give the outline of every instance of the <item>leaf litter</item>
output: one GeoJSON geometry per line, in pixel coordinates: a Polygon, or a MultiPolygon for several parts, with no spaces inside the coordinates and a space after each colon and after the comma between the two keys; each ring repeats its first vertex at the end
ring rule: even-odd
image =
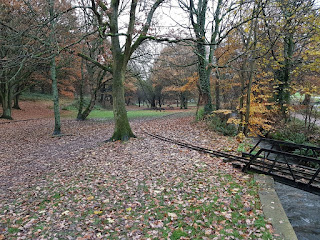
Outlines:
{"type": "Polygon", "coordinates": [[[237,144],[234,140],[209,131],[200,123],[192,123],[192,117],[178,115],[149,120],[134,120],[131,124],[138,138],[122,143],[118,142],[102,143],[112,135],[113,124],[109,122],[96,122],[92,121],[80,122],[70,120],[63,122],[64,130],[68,135],[61,138],[50,138],[50,132],[53,121],[44,119],[38,121],[14,123],[1,128],[1,142],[0,213],[0,239],[171,239],[276,239],[271,226],[264,218],[257,193],[257,186],[250,175],[242,173],[220,159],[172,144],[160,141],[144,134],[143,130],[197,145],[222,151],[228,149],[237,150],[237,144]]]}

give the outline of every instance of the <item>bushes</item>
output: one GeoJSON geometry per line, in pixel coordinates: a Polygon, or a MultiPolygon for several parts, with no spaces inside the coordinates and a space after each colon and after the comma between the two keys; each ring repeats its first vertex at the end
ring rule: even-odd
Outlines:
{"type": "Polygon", "coordinates": [[[314,143],[319,144],[320,142],[320,132],[319,128],[316,127],[312,133],[306,131],[306,128],[303,121],[295,120],[288,123],[279,125],[270,135],[269,137],[273,138],[278,140],[287,141],[299,144],[314,143]]]}
{"type": "Polygon", "coordinates": [[[221,133],[226,136],[236,136],[237,134],[237,129],[236,125],[227,123],[227,120],[222,119],[218,116],[214,115],[211,115],[211,116],[207,118],[208,125],[211,129],[221,133]]]}
{"type": "Polygon", "coordinates": [[[226,136],[236,136],[238,131],[236,125],[232,123],[228,123],[228,117],[230,117],[230,115],[231,111],[227,110],[223,110],[215,111],[213,114],[209,115],[204,115],[204,110],[203,108],[199,108],[196,114],[196,121],[206,120],[207,125],[211,130],[219,132],[226,136]]]}
{"type": "Polygon", "coordinates": [[[196,121],[200,121],[204,119],[205,115],[204,114],[204,108],[199,108],[197,112],[196,113],[196,121]]]}
{"type": "Polygon", "coordinates": [[[279,129],[279,131],[274,133],[271,135],[273,139],[281,140],[283,141],[287,141],[299,144],[303,144],[308,141],[307,140],[306,136],[302,133],[292,131],[291,129],[285,128],[283,129],[279,129]]]}

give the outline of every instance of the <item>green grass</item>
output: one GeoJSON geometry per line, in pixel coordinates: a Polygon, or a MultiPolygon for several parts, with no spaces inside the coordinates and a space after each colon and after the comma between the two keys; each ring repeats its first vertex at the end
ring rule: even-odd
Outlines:
{"type": "Polygon", "coordinates": [[[21,100],[35,101],[48,100],[52,100],[52,95],[50,94],[33,93],[30,92],[23,92],[21,96],[20,97],[21,100]]]}
{"type": "Polygon", "coordinates": [[[249,152],[253,147],[254,145],[250,142],[252,141],[245,141],[243,142],[238,145],[237,152],[249,152]]]}
{"type": "MultiPolygon", "coordinates": [[[[94,229],[105,239],[119,239],[138,230],[143,238],[179,240],[184,238],[195,239],[213,239],[217,236],[221,239],[275,239],[266,228],[267,224],[261,212],[256,212],[260,207],[256,184],[252,178],[247,180],[234,178],[234,175],[221,172],[214,172],[206,167],[204,173],[199,166],[192,169],[192,176],[185,174],[179,175],[182,181],[175,181],[168,183],[166,178],[158,179],[157,186],[141,182],[133,192],[142,194],[129,209],[128,204],[132,204],[130,196],[125,188],[121,189],[124,182],[130,187],[134,186],[135,182],[125,181],[120,177],[105,175],[104,171],[100,172],[97,168],[93,174],[82,172],[82,179],[74,178],[62,185],[60,181],[55,183],[50,176],[47,180],[47,185],[38,190],[39,194],[37,201],[28,203],[28,212],[32,212],[32,215],[24,215],[20,207],[22,199],[14,203],[15,214],[21,217],[14,222],[10,220],[14,218],[8,212],[6,216],[8,220],[4,222],[6,229],[5,235],[10,239],[15,239],[20,235],[32,239],[46,236],[49,240],[54,233],[60,239],[67,239],[66,235],[73,239],[80,238],[86,228],[94,229]],[[52,229],[59,223],[67,224],[76,223],[69,226],[68,233],[62,228],[53,233],[52,229]],[[110,195],[113,197],[117,196],[120,201],[109,201],[110,193],[114,189],[118,189],[116,195],[110,195]],[[31,225],[28,232],[20,232],[19,226],[24,226],[29,223],[31,225]],[[44,209],[39,208],[39,201],[49,199],[44,209]],[[151,192],[158,187],[164,187],[163,191],[156,194],[151,192]],[[76,230],[77,225],[82,226],[83,232],[76,230]],[[215,176],[209,181],[207,176],[215,176]],[[31,224],[31,219],[38,219],[31,224]],[[150,224],[158,225],[160,227],[154,227],[150,224]],[[123,228],[123,222],[128,223],[123,228]],[[48,211],[51,217],[47,218],[48,211]],[[246,225],[248,220],[251,225],[246,225]],[[247,230],[252,229],[252,234],[247,230]],[[96,214],[95,211],[102,211],[96,214]],[[245,202],[247,207],[243,207],[245,202]]],[[[0,214],[4,214],[2,209],[0,214]]]]}
{"type": "Polygon", "coordinates": [[[10,227],[8,229],[8,233],[14,234],[12,233],[18,233],[20,230],[18,228],[14,228],[10,227]]]}
{"type": "MultiPolygon", "coordinates": [[[[25,101],[31,101],[35,102],[39,101],[52,102],[53,98],[51,94],[32,93],[30,93],[32,92],[23,92],[21,96],[20,95],[20,100],[25,101]]],[[[69,98],[64,97],[60,97],[59,99],[61,108],[64,110],[63,108],[65,108],[62,106],[67,105],[68,107],[73,100],[69,98]]]]}
{"type": "MultiPolygon", "coordinates": [[[[140,118],[151,117],[159,117],[164,116],[170,114],[169,112],[162,112],[150,110],[138,110],[136,111],[129,111],[127,112],[129,120],[130,119],[140,118]]],[[[94,110],[89,114],[88,118],[91,119],[113,119],[113,113],[112,111],[102,110],[94,110]]]]}

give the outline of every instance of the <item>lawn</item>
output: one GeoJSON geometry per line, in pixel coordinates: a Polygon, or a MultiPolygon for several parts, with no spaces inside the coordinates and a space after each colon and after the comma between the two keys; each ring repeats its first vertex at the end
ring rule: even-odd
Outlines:
{"type": "MultiPolygon", "coordinates": [[[[159,117],[171,114],[170,112],[149,110],[136,110],[132,111],[129,111],[127,112],[128,116],[129,119],[153,117],[159,117]]],[[[113,119],[113,113],[112,111],[102,110],[94,110],[89,114],[88,118],[91,119],[113,119]]],[[[77,113],[73,113],[74,115],[77,113]]]]}

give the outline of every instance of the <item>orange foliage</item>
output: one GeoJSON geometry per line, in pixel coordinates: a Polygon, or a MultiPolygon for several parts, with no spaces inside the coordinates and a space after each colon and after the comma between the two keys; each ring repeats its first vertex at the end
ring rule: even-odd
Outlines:
{"type": "Polygon", "coordinates": [[[153,87],[155,88],[162,89],[162,92],[166,94],[168,98],[179,98],[183,95],[188,98],[196,95],[197,87],[198,77],[196,73],[195,56],[191,47],[178,45],[172,45],[174,46],[169,46],[163,49],[159,57],[156,61],[154,65],[153,73],[152,78],[153,87]]]}

